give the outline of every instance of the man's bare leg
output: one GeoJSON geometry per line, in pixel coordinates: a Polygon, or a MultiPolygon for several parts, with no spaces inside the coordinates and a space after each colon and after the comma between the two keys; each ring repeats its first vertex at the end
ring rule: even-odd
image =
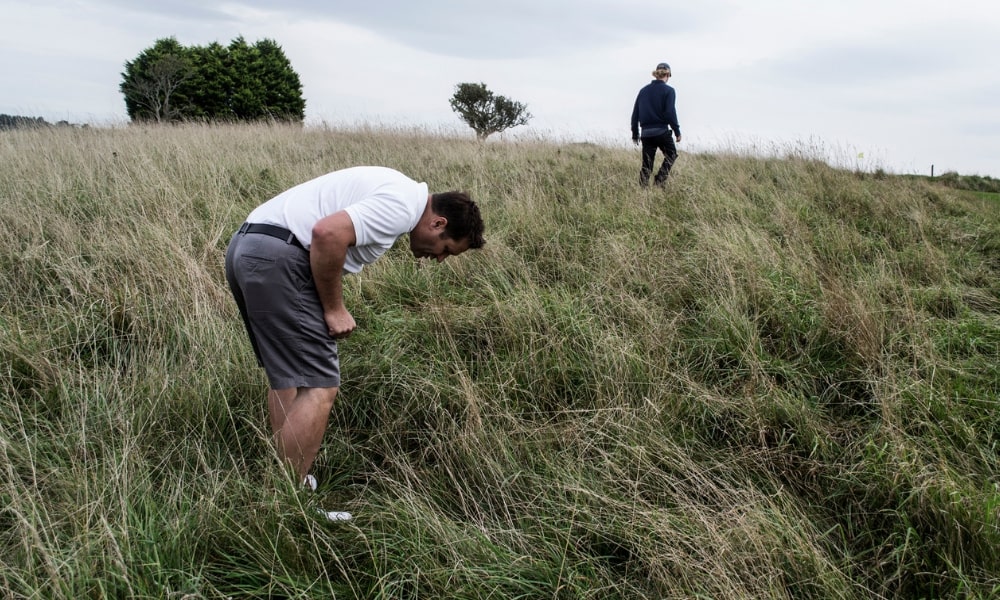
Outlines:
{"type": "Polygon", "coordinates": [[[269,417],[277,450],[281,459],[291,465],[295,471],[299,481],[303,481],[308,473],[319,451],[326,428],[331,410],[339,388],[289,388],[278,390],[270,390],[268,394],[269,417]]]}

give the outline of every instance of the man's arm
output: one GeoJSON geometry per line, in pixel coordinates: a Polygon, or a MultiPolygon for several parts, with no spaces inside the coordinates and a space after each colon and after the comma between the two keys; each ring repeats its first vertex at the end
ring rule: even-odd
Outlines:
{"type": "Polygon", "coordinates": [[[667,109],[666,118],[667,122],[671,127],[675,135],[677,143],[681,141],[681,134],[676,111],[676,91],[669,87],[667,98],[667,109]]]}
{"type": "Polygon", "coordinates": [[[638,144],[640,132],[639,125],[639,97],[637,96],[631,116],[630,123],[633,143],[638,144]]]}
{"type": "Polygon", "coordinates": [[[337,338],[349,336],[356,326],[355,321],[343,302],[342,287],[342,276],[348,248],[356,244],[356,235],[353,222],[347,212],[341,210],[318,221],[312,229],[312,241],[310,251],[310,261],[313,278],[324,312],[324,317],[331,336],[337,338]]]}

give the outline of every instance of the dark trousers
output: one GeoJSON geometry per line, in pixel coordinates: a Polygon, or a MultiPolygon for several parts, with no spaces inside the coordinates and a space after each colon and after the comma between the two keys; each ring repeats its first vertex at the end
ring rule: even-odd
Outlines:
{"type": "Polygon", "coordinates": [[[657,149],[662,152],[664,159],[660,168],[654,178],[654,183],[660,186],[664,185],[677,155],[676,147],[671,132],[666,133],[658,136],[646,137],[641,138],[642,152],[642,164],[639,181],[642,186],[647,186],[651,175],[657,149]]]}

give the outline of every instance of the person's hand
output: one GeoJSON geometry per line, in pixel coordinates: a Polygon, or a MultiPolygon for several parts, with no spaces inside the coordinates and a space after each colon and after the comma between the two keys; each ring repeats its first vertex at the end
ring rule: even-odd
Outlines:
{"type": "Polygon", "coordinates": [[[681,134],[677,134],[676,137],[676,142],[681,142],[681,134]]]}
{"type": "Polygon", "coordinates": [[[355,320],[348,310],[344,309],[324,312],[324,318],[328,328],[329,335],[334,338],[345,338],[351,335],[356,326],[355,320]]]}
{"type": "Polygon", "coordinates": [[[635,137],[633,137],[632,140],[633,144],[637,146],[639,146],[640,142],[639,138],[635,137]]]}

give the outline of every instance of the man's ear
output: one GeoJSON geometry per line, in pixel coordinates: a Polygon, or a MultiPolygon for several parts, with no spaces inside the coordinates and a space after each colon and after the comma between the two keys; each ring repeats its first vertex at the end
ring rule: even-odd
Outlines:
{"type": "Polygon", "coordinates": [[[431,224],[433,229],[436,230],[444,231],[448,222],[446,218],[442,216],[436,215],[432,220],[431,224]]]}

